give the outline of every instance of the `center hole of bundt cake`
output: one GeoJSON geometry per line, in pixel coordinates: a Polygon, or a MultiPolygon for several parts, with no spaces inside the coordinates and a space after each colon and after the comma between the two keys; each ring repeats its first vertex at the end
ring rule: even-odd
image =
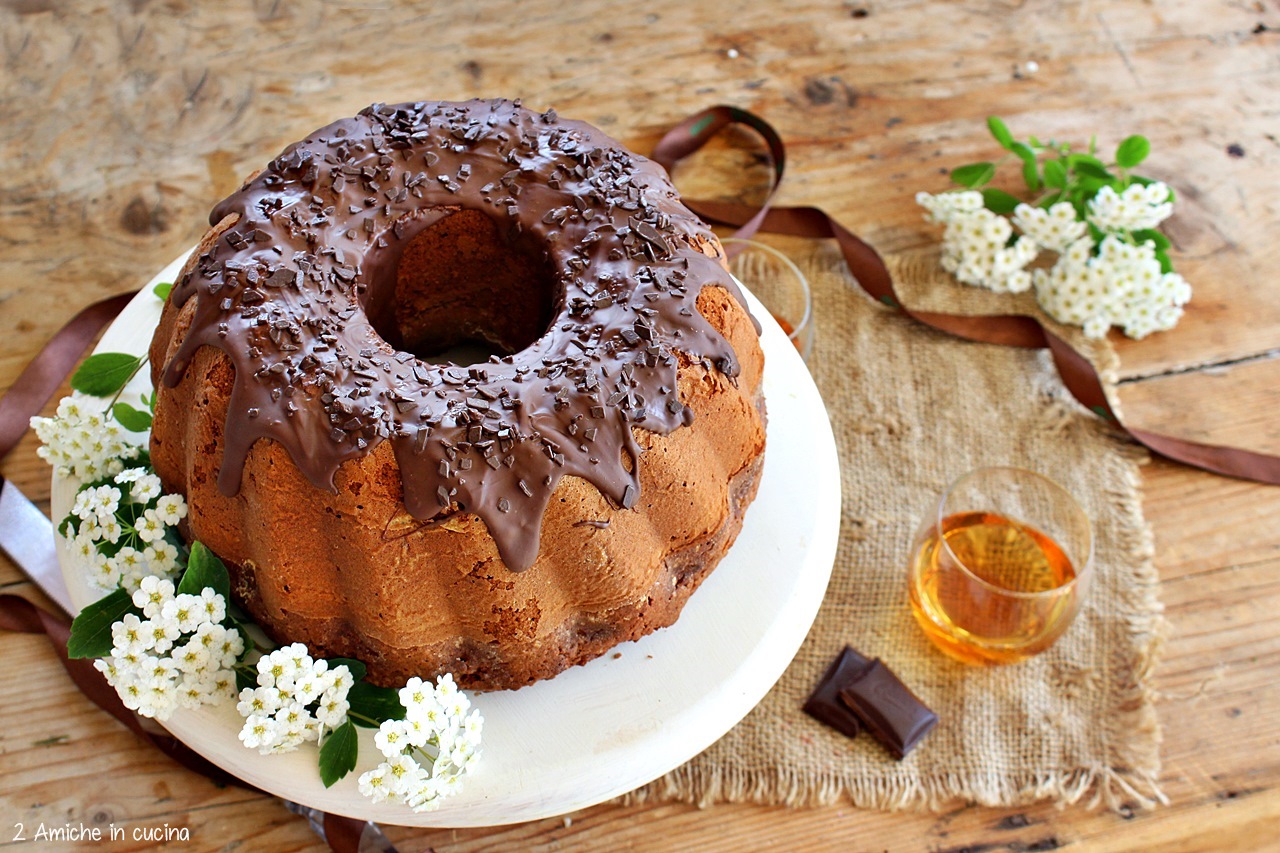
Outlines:
{"type": "Polygon", "coordinates": [[[525,349],[549,330],[555,299],[555,281],[543,252],[535,245],[508,242],[492,219],[480,211],[461,209],[444,216],[413,236],[405,245],[394,274],[394,293],[388,306],[371,319],[376,331],[397,348],[427,360],[465,365],[486,361],[491,355],[506,355],[525,349]]]}

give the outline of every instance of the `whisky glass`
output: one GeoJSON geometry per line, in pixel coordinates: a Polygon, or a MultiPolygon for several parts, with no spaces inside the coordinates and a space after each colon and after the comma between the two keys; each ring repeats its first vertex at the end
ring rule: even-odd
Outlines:
{"type": "Polygon", "coordinates": [[[757,297],[783,330],[807,363],[811,355],[814,342],[814,329],[811,293],[807,279],[795,263],[783,253],[771,246],[757,241],[737,238],[727,238],[721,241],[725,247],[731,273],[757,297]]]}
{"type": "Polygon", "coordinates": [[[1054,482],[1034,472],[1009,466],[976,469],[956,480],[925,514],[915,540],[908,575],[909,600],[913,614],[930,640],[944,653],[965,663],[979,665],[1014,663],[1045,651],[1066,631],[1078,610],[1092,577],[1093,535],[1088,517],[1070,494],[1054,482]]]}

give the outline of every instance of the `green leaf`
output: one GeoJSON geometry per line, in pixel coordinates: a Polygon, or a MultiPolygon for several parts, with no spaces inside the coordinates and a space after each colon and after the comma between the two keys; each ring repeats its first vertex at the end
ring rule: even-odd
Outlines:
{"type": "Polygon", "coordinates": [[[198,595],[203,589],[208,588],[223,596],[225,600],[230,601],[230,581],[228,572],[223,562],[199,541],[194,541],[191,546],[186,569],[177,587],[176,593],[198,595]]]}
{"type": "Polygon", "coordinates": [[[1114,179],[1106,180],[1089,176],[1082,176],[1077,179],[1076,186],[1083,191],[1084,197],[1091,198],[1105,186],[1110,186],[1114,187],[1116,183],[1114,179]]]}
{"type": "Polygon", "coordinates": [[[358,756],[358,739],[354,724],[349,720],[328,734],[319,750],[319,769],[321,778],[326,788],[330,787],[349,773],[355,768],[358,756]]]}
{"type": "Polygon", "coordinates": [[[1074,170],[1077,175],[1088,177],[1100,181],[1112,181],[1115,177],[1105,167],[1102,163],[1094,158],[1087,158],[1083,155],[1070,155],[1068,159],[1068,166],[1074,170]]]}
{"type": "Polygon", "coordinates": [[[1057,192],[1049,194],[1036,203],[1036,206],[1043,209],[1048,209],[1063,199],[1063,194],[1060,192],[1057,192]]]}
{"type": "Polygon", "coordinates": [[[1060,189],[1066,187],[1067,177],[1066,169],[1061,160],[1047,160],[1044,165],[1044,182],[1048,186],[1060,189]]]}
{"type": "Polygon", "coordinates": [[[134,432],[142,432],[149,429],[152,423],[151,413],[139,410],[126,403],[118,402],[113,406],[112,411],[115,418],[125,429],[134,432]]]}
{"type": "Polygon", "coordinates": [[[1134,167],[1146,159],[1150,151],[1150,143],[1145,137],[1138,135],[1132,135],[1123,140],[1117,148],[1115,158],[1117,165],[1126,169],[1134,167]]]}
{"type": "Polygon", "coordinates": [[[1002,215],[1012,213],[1019,203],[1019,199],[1008,193],[998,189],[986,188],[982,192],[985,207],[994,213],[1002,215]]]}
{"type": "Polygon", "coordinates": [[[168,298],[173,288],[173,282],[160,282],[153,289],[154,295],[162,301],[166,301],[168,298]]]}
{"type": "Polygon", "coordinates": [[[1014,142],[1010,150],[1021,159],[1024,182],[1031,191],[1039,191],[1042,185],[1037,164],[1037,158],[1034,150],[1026,144],[1019,142],[1014,142]]]}
{"type": "Polygon", "coordinates": [[[72,623],[67,643],[68,657],[74,659],[106,657],[112,651],[112,625],[134,610],[131,595],[122,588],[118,588],[106,596],[87,606],[78,614],[72,623]]]}
{"type": "Polygon", "coordinates": [[[1168,273],[1173,271],[1173,265],[1167,253],[1163,250],[1157,249],[1154,254],[1156,259],[1160,264],[1162,274],[1163,273],[1168,273]]]}
{"type": "Polygon", "coordinates": [[[998,116],[989,116],[987,119],[987,125],[992,135],[1001,146],[1007,150],[1011,150],[1014,142],[1012,135],[1003,121],[998,116]]]}
{"type": "Polygon", "coordinates": [[[1147,242],[1152,242],[1157,251],[1166,251],[1171,247],[1171,243],[1167,237],[1157,230],[1151,229],[1143,229],[1132,232],[1133,238],[1140,244],[1147,242]]]}
{"type": "Polygon", "coordinates": [[[83,362],[71,379],[71,388],[89,395],[102,397],[116,393],[125,385],[138,369],[142,362],[142,358],[124,353],[100,353],[89,357],[83,362]]]}
{"type": "Polygon", "coordinates": [[[378,687],[363,681],[357,681],[347,694],[351,712],[372,719],[372,723],[352,717],[356,724],[367,727],[375,727],[388,720],[403,719],[407,712],[399,699],[398,691],[391,688],[378,687]]]}
{"type": "Polygon", "coordinates": [[[988,162],[980,162],[962,166],[955,169],[950,173],[950,177],[953,182],[972,189],[978,188],[990,181],[995,175],[995,164],[988,162]]]}
{"type": "Polygon", "coordinates": [[[252,689],[257,688],[258,684],[254,675],[239,667],[234,670],[235,676],[237,693],[247,688],[252,689]]]}
{"type": "Polygon", "coordinates": [[[347,658],[329,658],[327,667],[331,670],[340,665],[346,665],[352,676],[354,682],[359,682],[365,677],[367,670],[365,664],[358,660],[347,658]]]}

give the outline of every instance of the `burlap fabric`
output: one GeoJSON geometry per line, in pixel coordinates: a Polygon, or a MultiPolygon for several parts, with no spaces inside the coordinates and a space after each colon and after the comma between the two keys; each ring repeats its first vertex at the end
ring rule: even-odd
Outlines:
{"type": "MultiPolygon", "coordinates": [[[[1146,455],[1076,403],[1060,385],[1046,353],[958,341],[884,309],[856,290],[832,246],[797,241],[783,245],[810,278],[818,323],[812,369],[830,414],[841,459],[843,494],[841,539],[830,585],[817,620],[791,666],[762,703],[722,739],[690,762],[631,796],[708,803],[726,800],[795,805],[834,801],[847,795],[856,805],[876,808],[938,807],[958,800],[1004,806],[1042,799],[1105,805],[1152,804],[1163,799],[1157,785],[1159,731],[1149,679],[1162,626],[1150,534],[1141,512],[1138,467],[1146,455]],[[1095,525],[1095,581],[1071,629],[1050,651],[1018,665],[975,669],[945,658],[925,639],[908,609],[904,573],[918,520],[945,486],[965,471],[983,465],[1016,465],[1042,472],[1075,494],[1095,525]],[[846,644],[884,660],[942,719],[933,734],[903,762],[894,761],[868,734],[851,741],[804,716],[799,707],[833,657],[846,644]]],[[[999,296],[956,284],[936,267],[936,253],[888,259],[905,301],[914,307],[974,314],[1035,310],[1030,298],[999,296]]],[[[1110,358],[1110,350],[1099,347],[1094,360],[1110,358]]]]}

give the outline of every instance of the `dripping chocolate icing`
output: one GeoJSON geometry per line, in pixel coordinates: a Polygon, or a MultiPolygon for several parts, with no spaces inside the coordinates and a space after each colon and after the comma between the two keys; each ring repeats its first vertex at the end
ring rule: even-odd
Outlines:
{"type": "Polygon", "coordinates": [[[515,572],[529,568],[537,557],[542,515],[560,477],[569,474],[588,480],[616,505],[629,509],[639,498],[640,455],[632,427],[664,434],[691,422],[693,413],[678,399],[677,351],[733,377],[739,368],[730,344],[700,315],[695,304],[703,283],[716,283],[742,297],[719,263],[697,249],[712,239],[708,228],[683,206],[661,166],[623,149],[590,125],[528,110],[513,101],[376,105],[318,130],[286,150],[211,213],[211,226],[237,218],[172,291],[178,305],[197,298],[192,328],[163,372],[166,384],[176,385],[199,346],[224,350],[235,368],[218,485],[227,496],[237,493],[246,454],[259,437],[278,441],[312,484],[332,491],[338,466],[390,440],[402,475],[405,508],[417,519],[430,520],[457,510],[474,513],[486,523],[504,563],[515,572]],[[398,258],[413,236],[459,209],[482,211],[505,239],[542,253],[554,282],[553,320],[545,334],[519,352],[476,365],[433,364],[397,349],[375,330],[394,298],[398,258]]]}

